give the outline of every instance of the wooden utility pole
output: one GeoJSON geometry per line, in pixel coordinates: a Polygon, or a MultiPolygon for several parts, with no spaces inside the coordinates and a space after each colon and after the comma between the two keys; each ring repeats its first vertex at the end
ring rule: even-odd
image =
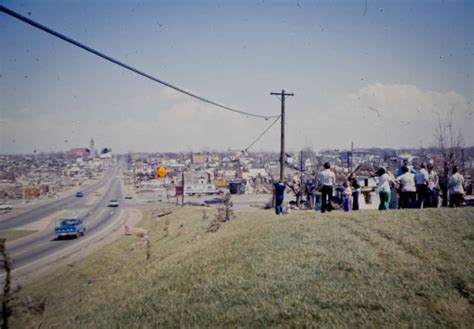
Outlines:
{"type": "Polygon", "coordinates": [[[351,142],[351,152],[350,167],[350,172],[352,172],[353,168],[353,154],[354,146],[354,142],[351,142]]]}
{"type": "Polygon", "coordinates": [[[281,104],[281,119],[280,117],[281,123],[281,144],[280,165],[280,180],[284,180],[284,170],[285,148],[285,100],[286,96],[294,96],[294,94],[292,93],[285,93],[285,90],[283,90],[279,93],[271,92],[271,96],[272,95],[280,96],[281,104]]]}
{"type": "Polygon", "coordinates": [[[184,174],[185,168],[183,168],[182,173],[182,178],[181,185],[182,189],[181,202],[182,207],[184,207],[184,198],[185,182],[184,183],[185,176],[184,174]]]}

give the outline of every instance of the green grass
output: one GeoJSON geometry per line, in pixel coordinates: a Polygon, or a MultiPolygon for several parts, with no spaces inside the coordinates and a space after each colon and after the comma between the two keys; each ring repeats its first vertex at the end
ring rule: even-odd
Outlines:
{"type": "Polygon", "coordinates": [[[5,238],[7,242],[9,242],[22,238],[26,236],[38,232],[35,230],[12,230],[10,231],[4,231],[0,232],[0,238],[5,238]]]}
{"type": "Polygon", "coordinates": [[[295,212],[287,216],[277,217],[268,211],[238,214],[236,219],[223,225],[216,233],[205,233],[213,214],[207,209],[209,219],[203,219],[203,210],[198,208],[184,208],[158,220],[152,218],[152,211],[147,209],[141,226],[149,230],[153,256],[146,262],[144,241],[134,237],[125,237],[71,266],[29,285],[19,292],[14,302],[13,328],[145,328],[168,327],[354,327],[470,327],[474,322],[474,209],[438,209],[387,211],[332,212],[324,215],[314,212],[295,212]],[[24,308],[24,301],[29,297],[33,302],[46,297],[46,310],[40,314],[24,308]]]}

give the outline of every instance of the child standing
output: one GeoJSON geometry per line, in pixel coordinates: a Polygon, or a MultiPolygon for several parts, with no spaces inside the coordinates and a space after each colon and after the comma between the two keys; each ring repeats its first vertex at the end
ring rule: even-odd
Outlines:
{"type": "Polygon", "coordinates": [[[349,212],[352,207],[352,190],[348,180],[346,181],[343,186],[344,186],[343,197],[343,208],[345,212],[349,212]]]}

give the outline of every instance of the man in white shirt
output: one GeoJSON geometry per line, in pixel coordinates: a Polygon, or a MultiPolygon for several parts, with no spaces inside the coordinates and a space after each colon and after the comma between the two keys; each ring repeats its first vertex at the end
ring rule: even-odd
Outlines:
{"type": "Polygon", "coordinates": [[[449,179],[449,184],[448,182],[449,190],[449,207],[463,207],[463,200],[465,192],[464,189],[464,178],[458,171],[458,169],[455,165],[452,170],[452,175],[449,179]]]}
{"type": "Polygon", "coordinates": [[[332,210],[331,201],[333,194],[333,188],[335,184],[335,174],[330,169],[330,163],[326,162],[324,165],[325,170],[320,173],[320,184],[322,187],[321,191],[322,195],[322,200],[321,213],[323,213],[327,210],[329,212],[332,210]]]}
{"type": "Polygon", "coordinates": [[[380,202],[378,210],[385,210],[389,209],[389,207],[391,196],[390,182],[391,182],[390,176],[387,174],[384,168],[379,168],[377,171],[378,180],[378,184],[375,190],[375,192],[379,194],[380,202]]]}
{"type": "Polygon", "coordinates": [[[426,165],[424,162],[416,172],[415,179],[416,184],[417,200],[417,207],[419,208],[423,208],[428,200],[428,181],[429,175],[427,170],[426,169],[426,165]]]}
{"type": "Polygon", "coordinates": [[[416,188],[414,176],[411,172],[410,174],[408,167],[401,167],[402,175],[396,178],[396,180],[400,185],[401,192],[400,197],[400,204],[401,208],[414,208],[416,205],[416,188]]]}

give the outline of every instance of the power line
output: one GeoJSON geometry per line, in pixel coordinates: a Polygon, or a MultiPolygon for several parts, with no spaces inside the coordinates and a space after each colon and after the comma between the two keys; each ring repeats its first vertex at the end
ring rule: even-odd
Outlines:
{"type": "Polygon", "coordinates": [[[262,134],[259,135],[256,140],[253,141],[248,147],[243,150],[246,152],[247,152],[249,148],[253,146],[258,140],[265,135],[268,131],[281,117],[282,116],[277,116],[275,120],[275,121],[272,122],[270,126],[265,129],[262,134]]]}
{"type": "Polygon", "coordinates": [[[267,119],[277,117],[277,115],[267,116],[250,113],[242,111],[226,106],[205,98],[189,92],[183,89],[141,71],[129,65],[119,61],[92,48],[47,27],[35,21],[21,15],[5,7],[0,5],[0,11],[1,11],[9,15],[48,33],[62,40],[72,44],[89,52],[104,59],[151,80],[166,86],[201,101],[215,106],[225,110],[244,115],[254,117],[267,119]]]}

